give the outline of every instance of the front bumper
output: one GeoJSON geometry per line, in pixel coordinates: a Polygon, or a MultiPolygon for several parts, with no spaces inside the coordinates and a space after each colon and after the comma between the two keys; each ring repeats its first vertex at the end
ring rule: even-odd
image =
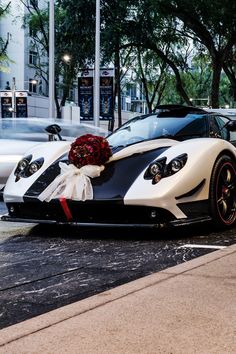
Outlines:
{"type": "Polygon", "coordinates": [[[69,220],[61,204],[57,199],[49,203],[36,201],[24,203],[7,203],[9,214],[2,217],[2,220],[7,221],[49,224],[63,224],[87,227],[93,227],[112,228],[116,227],[127,228],[139,228],[160,229],[165,227],[189,225],[189,224],[205,222],[212,219],[208,216],[180,219],[176,219],[171,213],[163,209],[143,206],[138,206],[124,205],[122,201],[118,200],[114,202],[108,201],[88,201],[84,202],[66,201],[70,212],[71,217],[69,220]]]}
{"type": "Polygon", "coordinates": [[[88,226],[130,226],[159,227],[175,219],[173,215],[164,209],[142,206],[124,205],[122,200],[110,201],[91,201],[79,202],[67,200],[66,203],[69,210],[70,218],[68,218],[68,213],[66,213],[61,202],[58,200],[54,200],[48,203],[35,200],[21,203],[6,203],[10,215],[4,216],[4,220],[21,222],[48,223],[77,224],[88,226]]]}

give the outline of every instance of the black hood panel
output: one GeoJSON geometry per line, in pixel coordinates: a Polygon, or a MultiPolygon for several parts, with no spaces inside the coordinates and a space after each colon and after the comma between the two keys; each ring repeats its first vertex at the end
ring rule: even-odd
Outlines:
{"type": "Polygon", "coordinates": [[[149,164],[153,160],[166,150],[166,147],[150,151],[140,154],[136,154],[113,162],[106,165],[105,169],[102,173],[100,177],[91,180],[93,187],[94,195],[94,199],[120,199],[124,197],[130,187],[134,182],[138,176],[149,164]]]}

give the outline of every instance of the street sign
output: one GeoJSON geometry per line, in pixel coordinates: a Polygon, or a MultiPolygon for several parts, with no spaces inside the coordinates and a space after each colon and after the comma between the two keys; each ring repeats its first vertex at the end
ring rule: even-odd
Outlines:
{"type": "Polygon", "coordinates": [[[27,103],[27,92],[25,91],[15,91],[16,107],[16,117],[26,117],[28,116],[27,103]]]}
{"type": "Polygon", "coordinates": [[[23,90],[22,91],[16,90],[8,90],[4,91],[0,91],[1,105],[1,117],[3,118],[20,117],[26,117],[28,116],[28,112],[27,103],[28,92],[23,90]]]}
{"type": "Polygon", "coordinates": [[[12,92],[10,91],[2,91],[0,92],[1,102],[1,117],[4,118],[11,118],[13,114],[12,109],[12,92]]]}

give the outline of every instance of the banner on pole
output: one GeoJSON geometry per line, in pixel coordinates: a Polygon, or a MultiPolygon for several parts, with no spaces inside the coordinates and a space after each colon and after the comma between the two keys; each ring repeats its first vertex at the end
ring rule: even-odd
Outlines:
{"type": "Polygon", "coordinates": [[[103,120],[110,120],[114,118],[114,99],[113,95],[114,89],[113,90],[114,80],[114,70],[112,69],[104,69],[100,71],[100,119],[103,120]]]}
{"type": "MultiPolygon", "coordinates": [[[[93,120],[93,103],[94,97],[93,93],[94,85],[94,70],[92,69],[81,70],[81,74],[78,79],[78,104],[80,108],[80,112],[81,120],[93,120]]],[[[112,120],[114,117],[114,69],[101,69],[100,72],[100,120],[112,120]]]]}
{"type": "Polygon", "coordinates": [[[81,75],[78,79],[78,103],[80,108],[80,112],[81,120],[93,120],[93,70],[86,70],[88,69],[81,71],[81,75]]]}

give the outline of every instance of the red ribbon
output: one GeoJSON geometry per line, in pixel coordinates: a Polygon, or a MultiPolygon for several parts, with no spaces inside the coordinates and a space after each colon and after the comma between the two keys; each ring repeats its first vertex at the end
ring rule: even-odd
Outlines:
{"type": "Polygon", "coordinates": [[[66,198],[62,197],[60,198],[59,199],[59,200],[65,215],[68,222],[69,221],[73,219],[71,218],[73,218],[70,210],[67,203],[66,198]]]}

